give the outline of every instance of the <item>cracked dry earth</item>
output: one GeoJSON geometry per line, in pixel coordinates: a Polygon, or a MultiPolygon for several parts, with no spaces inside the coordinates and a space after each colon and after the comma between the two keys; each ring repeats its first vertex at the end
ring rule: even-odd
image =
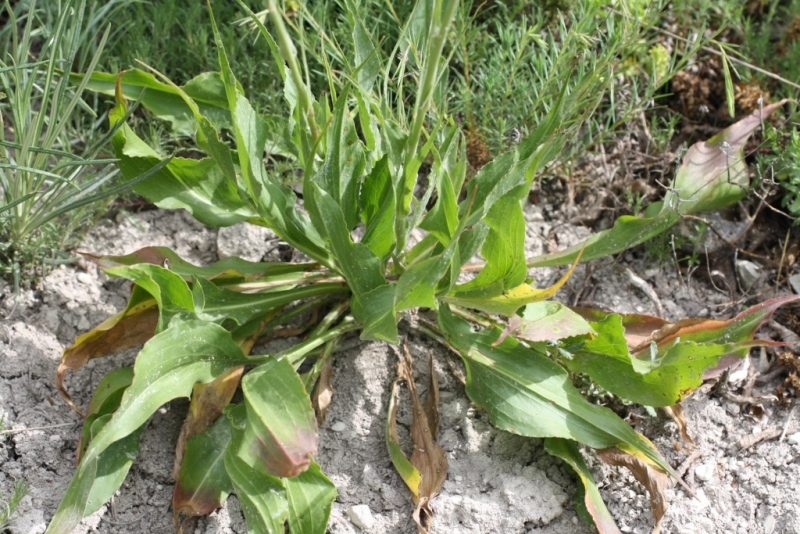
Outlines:
{"type": "MultiPolygon", "coordinates": [[[[9,531],[14,534],[41,534],[53,514],[75,468],[75,454],[81,421],[60,398],[52,384],[63,347],[125,305],[129,284],[109,278],[90,263],[59,267],[16,303],[8,287],[0,288],[2,316],[0,323],[0,412],[9,431],[0,436],[0,491],[7,496],[16,479],[25,478],[31,486],[9,531]]],[[[661,531],[668,533],[800,534],[800,413],[796,410],[792,422],[787,408],[769,403],[760,417],[746,415],[748,409],[702,387],[684,403],[695,450],[682,445],[675,423],[664,417],[651,418],[638,407],[622,408],[696,491],[696,499],[680,488],[668,491],[670,506],[661,531]],[[785,438],[765,440],[742,450],[739,442],[760,432],[787,428],[785,438]]],[[[433,501],[434,533],[507,533],[578,534],[592,532],[578,520],[570,502],[576,482],[568,466],[544,452],[541,440],[518,437],[492,428],[485,413],[471,406],[455,373],[463,369],[457,359],[430,341],[411,335],[409,341],[422,396],[428,381],[428,356],[433,358],[441,389],[440,441],[449,460],[449,472],[441,495],[433,501]]],[[[414,533],[410,494],[390,463],[384,440],[385,417],[397,359],[395,348],[381,342],[360,343],[355,337],[343,343],[351,348],[336,355],[333,379],[334,397],[320,436],[319,462],[340,491],[329,524],[330,533],[414,533]]],[[[265,230],[234,227],[220,231],[203,227],[181,212],[148,211],[103,221],[87,235],[80,250],[103,254],[124,254],[149,245],[169,246],[189,261],[206,265],[221,256],[236,254],[252,260],[287,260],[293,252],[265,230]]],[[[171,508],[173,447],[189,402],[181,399],[160,409],[148,424],[137,460],[113,501],[85,520],[75,533],[174,533],[171,508]]],[[[589,284],[594,288],[589,301],[618,311],[657,314],[660,305],[666,320],[735,313],[725,305],[731,300],[701,280],[680,279],[673,264],[652,268],[626,253],[622,263],[654,289],[656,300],[632,284],[626,270],[611,262],[581,266],[558,298],[570,299],[589,284]]],[[[627,471],[602,465],[590,451],[584,452],[610,510],[622,532],[649,533],[653,526],[647,494],[627,471]]],[[[537,206],[527,206],[529,253],[534,254],[574,242],[588,234],[586,229],[546,222],[537,206]]],[[[68,375],[67,386],[77,403],[85,406],[100,379],[114,367],[132,364],[134,352],[91,361],[84,369],[68,375]]],[[[195,534],[247,533],[239,503],[233,495],[221,509],[196,523],[195,534]]],[[[534,269],[531,273],[541,287],[554,281],[561,272],[555,269],[534,269]]],[[[407,432],[411,418],[407,397],[397,417],[401,433],[407,432]]],[[[771,394],[777,382],[756,385],[753,396],[771,394]]],[[[756,354],[750,357],[755,370],[765,362],[756,354]]],[[[778,336],[765,327],[762,336],[778,336]]]]}

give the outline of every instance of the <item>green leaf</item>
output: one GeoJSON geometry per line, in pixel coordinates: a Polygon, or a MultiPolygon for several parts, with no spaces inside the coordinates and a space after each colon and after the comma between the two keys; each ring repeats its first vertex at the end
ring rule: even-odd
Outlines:
{"type": "MultiPolygon", "coordinates": [[[[170,122],[174,131],[179,134],[189,136],[193,134],[197,127],[192,111],[175,88],[159,81],[151,74],[137,68],[124,71],[121,75],[110,73],[92,72],[86,85],[86,89],[114,97],[117,80],[121,80],[122,93],[127,99],[136,100],[141,96],[141,104],[156,117],[170,122]]],[[[219,73],[215,72],[202,73],[191,80],[181,89],[197,103],[202,114],[210,119],[216,127],[230,126],[230,116],[224,90],[219,73]]],[[[70,81],[74,84],[79,84],[84,78],[84,74],[70,73],[70,81]]]]}
{"type": "Polygon", "coordinates": [[[160,406],[176,398],[190,396],[194,384],[209,382],[228,368],[238,365],[245,365],[251,362],[233,341],[229,333],[220,326],[202,321],[191,320],[174,324],[154,337],[146,344],[136,359],[133,382],[124,393],[120,406],[91,442],[49,527],[47,532],[69,533],[87,513],[88,498],[94,484],[97,473],[98,458],[114,443],[136,432],[160,406]]]}
{"type": "Polygon", "coordinates": [[[125,265],[129,266],[142,263],[146,263],[167,267],[170,271],[179,275],[188,281],[194,276],[209,279],[213,279],[217,282],[223,281],[230,282],[255,280],[262,277],[307,271],[312,264],[299,264],[279,262],[251,262],[235,257],[225,258],[205,267],[199,267],[184,260],[168,247],[144,247],[132,253],[121,256],[97,256],[84,253],[83,256],[93,261],[103,268],[125,265]]]}
{"type": "Polygon", "coordinates": [[[777,307],[799,300],[799,295],[776,298],[753,307],[728,321],[687,321],[683,327],[680,323],[667,330],[668,334],[657,338],[637,356],[629,353],[630,340],[626,335],[624,324],[628,322],[618,315],[609,315],[592,325],[599,335],[595,338],[586,341],[583,348],[575,353],[572,358],[563,362],[572,372],[584,372],[601,386],[616,395],[647,406],[671,406],[682,400],[702,383],[704,371],[716,365],[723,356],[744,357],[753,346],[771,344],[767,341],[753,341],[756,329],[771,317],[777,307]]]}
{"type": "MultiPolygon", "coordinates": [[[[347,85],[339,96],[335,105],[333,119],[327,129],[327,154],[324,162],[311,180],[329,194],[340,207],[345,218],[347,229],[352,230],[359,221],[359,185],[364,172],[366,161],[362,145],[359,139],[347,105],[349,93],[347,85]]],[[[304,194],[306,187],[311,183],[305,180],[304,194]]]]}
{"type": "MultiPolygon", "coordinates": [[[[236,186],[225,177],[214,159],[206,158],[198,160],[194,159],[172,158],[166,166],[149,178],[133,187],[134,191],[160,207],[166,209],[186,209],[199,221],[210,226],[229,226],[256,216],[251,207],[239,196],[236,186]]],[[[142,141],[128,125],[124,124],[117,130],[112,140],[120,169],[126,179],[131,180],[150,170],[162,161],[162,158],[142,141]]],[[[112,116],[111,123],[115,123],[112,116]]]]}
{"type": "Polygon", "coordinates": [[[393,286],[388,285],[383,274],[382,263],[369,248],[362,243],[356,243],[352,240],[341,209],[331,196],[315,183],[310,184],[311,196],[309,200],[315,204],[323,226],[320,230],[325,232],[337,261],[338,270],[342,273],[353,291],[353,309],[354,317],[363,324],[362,338],[370,339],[374,332],[381,339],[391,338],[396,340],[396,326],[389,328],[385,318],[389,315],[393,316],[393,286]],[[389,293],[392,293],[392,307],[389,306],[389,293]]]}
{"type": "Polygon", "coordinates": [[[333,502],[337,495],[336,489],[332,482],[323,474],[318,464],[312,462],[308,469],[296,477],[283,479],[289,503],[289,513],[288,520],[291,534],[322,534],[326,532],[328,520],[333,502]]]}
{"type": "Polygon", "coordinates": [[[508,334],[513,334],[516,338],[534,342],[553,341],[569,337],[593,335],[594,331],[584,318],[559,302],[551,301],[545,301],[527,304],[520,315],[516,315],[510,318],[506,329],[497,342],[502,342],[508,334]]]}
{"type": "Polygon", "coordinates": [[[723,208],[739,201],[745,194],[749,185],[748,171],[744,158],[744,147],[751,133],[760,125],[762,120],[784,104],[786,100],[764,107],[763,113],[757,112],[730,126],[707,141],[694,144],[685,155],[675,179],[674,188],[667,192],[663,202],[658,202],[648,207],[644,217],[623,216],[617,219],[613,227],[596,234],[584,242],[562,251],[529,259],[528,266],[551,266],[568,264],[574,261],[585,246],[581,261],[587,261],[617,253],[644,242],[674,226],[680,219],[682,215],[723,208]]]}
{"type": "Polygon", "coordinates": [[[264,166],[262,158],[268,134],[267,125],[256,113],[244,95],[241,86],[236,80],[230,67],[226,52],[211,12],[213,29],[217,46],[222,77],[231,111],[239,161],[246,188],[260,216],[273,231],[291,245],[327,266],[332,266],[331,258],[319,234],[306,216],[296,207],[297,197],[293,190],[269,176],[264,166]]]}
{"type": "Polygon", "coordinates": [[[545,449],[548,453],[561,459],[573,468],[581,482],[576,491],[573,502],[577,511],[588,524],[594,524],[600,534],[622,534],[606,506],[590,471],[574,442],[559,438],[546,438],[545,443],[545,449]]]}
{"type": "Polygon", "coordinates": [[[253,469],[237,455],[243,439],[246,414],[245,405],[232,405],[225,410],[232,423],[233,438],[224,456],[225,467],[233,485],[246,519],[249,531],[258,534],[285,534],[284,525],[288,516],[288,502],[282,480],[262,473],[253,469]]]}
{"type": "Polygon", "coordinates": [[[361,189],[361,216],[366,228],[364,237],[361,242],[365,245],[379,258],[386,258],[391,252],[395,244],[394,225],[395,198],[389,166],[388,155],[384,155],[376,164],[363,181],[361,189]]]}
{"type": "Polygon", "coordinates": [[[264,293],[247,294],[218,287],[214,284],[202,278],[194,278],[192,291],[194,302],[198,317],[212,322],[222,323],[229,320],[234,322],[238,325],[243,325],[254,318],[265,316],[277,308],[293,302],[316,296],[346,292],[348,287],[344,284],[334,283],[320,283],[264,293]]]}
{"type": "Polygon", "coordinates": [[[187,442],[179,476],[174,489],[172,504],[177,524],[181,524],[180,518],[207,515],[217,509],[227,498],[234,488],[227,473],[224,458],[232,438],[232,425],[227,417],[218,417],[215,423],[198,434],[190,438],[187,442]]]}
{"type": "Polygon", "coordinates": [[[680,401],[702,383],[703,370],[715,365],[721,357],[735,351],[734,345],[705,345],[687,341],[676,343],[661,356],[657,356],[650,360],[639,359],[629,354],[620,316],[613,315],[601,322],[591,324],[598,334],[596,338],[586,341],[584,347],[573,355],[573,359],[563,362],[572,372],[584,372],[602,387],[623,398],[648,406],[671,406],[680,401]]]}
{"type": "Polygon", "coordinates": [[[395,344],[399,342],[397,324],[397,314],[395,306],[396,298],[396,284],[387,284],[378,287],[361,295],[358,299],[354,298],[351,303],[354,317],[361,317],[365,318],[361,334],[361,339],[379,339],[395,344]]]}
{"type": "Polygon", "coordinates": [[[174,317],[191,315],[194,311],[194,305],[191,291],[182,277],[162,267],[150,264],[138,264],[138,265],[107,268],[106,272],[110,275],[128,279],[134,282],[138,286],[150,293],[157,302],[160,312],[156,332],[163,331],[174,317]]]}
{"type": "Polygon", "coordinates": [[[477,296],[487,298],[499,295],[504,291],[518,286],[524,282],[527,276],[527,269],[524,251],[525,231],[525,223],[519,199],[519,191],[513,191],[497,201],[488,212],[484,220],[490,228],[481,252],[487,262],[476,278],[464,284],[455,287],[452,293],[455,297],[472,298],[477,296]]]}
{"type": "Polygon", "coordinates": [[[355,56],[355,66],[357,70],[357,79],[361,91],[368,94],[371,92],[375,79],[380,73],[381,64],[378,51],[373,43],[368,31],[364,23],[363,16],[353,4],[351,0],[346,3],[348,19],[353,29],[352,34],[355,56]]]}
{"type": "Polygon", "coordinates": [[[486,410],[493,424],[500,429],[528,437],[558,437],[572,439],[596,448],[602,448],[619,444],[641,453],[669,473],[673,472],[669,466],[647,442],[609,409],[589,403],[572,384],[566,371],[545,355],[521,345],[510,337],[498,346],[492,346],[498,336],[498,331],[473,332],[470,324],[451,314],[446,305],[441,305],[437,319],[448,342],[461,353],[467,372],[466,392],[472,401],[486,410]]]}
{"type": "Polygon", "coordinates": [[[242,380],[242,384],[247,412],[247,423],[238,455],[253,469],[271,476],[294,477],[306,470],[311,462],[311,455],[316,453],[318,441],[316,420],[310,400],[300,378],[287,359],[277,360],[271,357],[266,362],[247,374],[242,380]]]}

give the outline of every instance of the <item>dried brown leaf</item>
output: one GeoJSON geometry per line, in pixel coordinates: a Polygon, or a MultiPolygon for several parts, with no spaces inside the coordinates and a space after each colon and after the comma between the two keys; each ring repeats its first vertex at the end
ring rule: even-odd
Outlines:
{"type": "Polygon", "coordinates": [[[239,366],[227,370],[211,382],[204,384],[196,384],[193,389],[189,411],[181,429],[177,443],[176,452],[172,474],[174,479],[178,481],[185,451],[186,443],[189,439],[203,431],[215,421],[221,415],[224,408],[229,404],[235,393],[244,370],[244,366],[239,366]]]}
{"type": "Polygon", "coordinates": [[[72,401],[63,383],[67,371],[81,369],[89,360],[117,353],[141,345],[150,339],[154,334],[159,315],[155,300],[148,300],[131,309],[122,311],[106,320],[89,332],[78,337],[72,345],[64,350],[57,372],[55,384],[58,391],[70,407],[83,417],[82,411],[72,401]]]}
{"type": "Polygon", "coordinates": [[[411,463],[421,475],[421,481],[419,487],[419,496],[413,516],[421,533],[427,534],[431,525],[433,513],[429,505],[431,500],[440,492],[447,475],[447,460],[444,450],[436,441],[439,421],[438,408],[439,396],[437,376],[431,359],[430,389],[424,407],[420,400],[412,374],[412,360],[406,343],[404,353],[398,366],[398,377],[407,381],[412,402],[413,418],[410,432],[413,448],[411,463]]]}
{"type": "Polygon", "coordinates": [[[650,502],[655,521],[655,526],[652,534],[659,534],[661,530],[661,523],[668,506],[664,492],[671,487],[669,476],[664,472],[650,465],[642,460],[615,447],[597,450],[600,459],[610,465],[626,467],[632,474],[647,490],[650,496],[650,502]]]}
{"type": "Polygon", "coordinates": [[[318,424],[323,425],[328,408],[331,402],[334,391],[331,384],[333,369],[331,360],[327,360],[320,371],[319,377],[313,391],[312,398],[312,404],[317,415],[318,424]]]}
{"type": "Polygon", "coordinates": [[[664,407],[663,409],[673,420],[677,424],[681,438],[684,443],[692,447],[696,447],[696,445],[688,433],[688,429],[684,411],[680,403],[677,403],[672,406],[664,407]]]}

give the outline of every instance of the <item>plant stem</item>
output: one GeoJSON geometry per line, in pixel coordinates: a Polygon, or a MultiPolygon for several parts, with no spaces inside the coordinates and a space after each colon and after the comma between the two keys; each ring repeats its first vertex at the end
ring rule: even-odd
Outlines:
{"type": "Polygon", "coordinates": [[[438,79],[439,69],[442,52],[449,28],[454,17],[459,0],[440,0],[435,5],[426,54],[424,71],[421,78],[410,131],[404,147],[402,173],[398,180],[397,202],[398,201],[395,229],[397,244],[395,250],[395,257],[399,258],[404,250],[407,239],[405,228],[406,209],[405,200],[410,193],[414,183],[406,184],[405,170],[409,168],[413,159],[417,156],[418,147],[426,115],[429,108],[436,83],[438,79]]]}
{"type": "Polygon", "coordinates": [[[298,94],[298,98],[304,118],[307,122],[312,135],[312,145],[314,145],[318,139],[319,135],[313,113],[311,99],[296,60],[296,54],[289,35],[283,20],[283,16],[282,11],[278,8],[276,0],[268,0],[268,8],[271,19],[275,27],[278,38],[278,42],[284,59],[287,63],[298,94]]]}
{"type": "MultiPolygon", "coordinates": [[[[273,355],[278,359],[284,358],[288,360],[294,365],[300,362],[314,349],[348,332],[358,329],[362,326],[354,320],[352,316],[346,316],[338,326],[329,330],[318,337],[307,340],[291,348],[273,355]]],[[[263,363],[267,360],[268,356],[253,358],[255,364],[263,363]]]]}

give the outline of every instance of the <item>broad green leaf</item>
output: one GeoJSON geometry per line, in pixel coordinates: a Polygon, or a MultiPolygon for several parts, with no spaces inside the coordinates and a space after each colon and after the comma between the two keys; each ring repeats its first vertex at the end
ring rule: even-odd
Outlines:
{"type": "Polygon", "coordinates": [[[174,489],[172,503],[176,524],[181,525],[184,518],[207,515],[219,507],[233,490],[232,483],[227,473],[224,458],[232,438],[231,423],[227,417],[219,417],[216,422],[202,432],[190,438],[187,442],[180,473],[174,489]]]}
{"type": "MultiPolygon", "coordinates": [[[[174,131],[179,134],[189,136],[193,134],[197,127],[192,111],[174,87],[158,81],[151,73],[136,68],[124,71],[121,75],[111,73],[93,72],[90,76],[86,89],[114,97],[117,80],[121,79],[122,94],[128,99],[135,100],[141,96],[141,104],[156,117],[170,122],[174,131]]],[[[181,88],[188,95],[197,103],[202,114],[210,119],[216,127],[230,126],[230,116],[223,86],[218,72],[207,72],[198,75],[181,88]]],[[[84,79],[84,74],[71,73],[70,80],[76,84],[84,79]]]]}
{"type": "Polygon", "coordinates": [[[235,405],[226,410],[228,416],[233,422],[233,437],[224,457],[225,467],[235,490],[245,516],[249,531],[258,534],[284,534],[285,530],[284,525],[288,517],[288,503],[283,483],[280,478],[269,476],[251,468],[236,452],[240,449],[244,433],[246,410],[244,405],[235,405]]]}
{"type": "Polygon", "coordinates": [[[357,78],[360,90],[368,94],[370,93],[381,68],[380,53],[375,46],[364,23],[363,16],[352,2],[346,2],[348,19],[353,29],[352,34],[355,56],[355,66],[357,70],[357,78]]]}
{"type": "Polygon", "coordinates": [[[369,248],[377,257],[382,259],[388,256],[395,244],[395,239],[393,231],[394,223],[395,197],[389,167],[388,156],[384,155],[365,178],[361,187],[361,216],[365,226],[365,233],[361,242],[369,248]]]}
{"type": "Polygon", "coordinates": [[[528,266],[550,266],[568,264],[575,260],[580,250],[585,247],[582,258],[584,262],[619,252],[644,242],[674,226],[680,219],[682,215],[723,208],[739,201],[745,194],[749,185],[748,171],[744,158],[744,147],[751,133],[760,125],[762,120],[784,104],[786,100],[764,107],[763,113],[758,111],[730,126],[707,141],[694,144],[685,155],[675,179],[674,188],[666,193],[664,201],[649,206],[644,217],[624,216],[618,218],[613,227],[598,233],[582,243],[561,251],[528,259],[528,266]]]}
{"type": "Polygon", "coordinates": [[[163,331],[174,317],[185,316],[194,312],[194,305],[191,291],[186,282],[178,275],[160,266],[149,264],[136,264],[138,265],[114,267],[106,269],[107,274],[131,280],[139,287],[147,291],[157,302],[160,314],[155,332],[163,331]]]}
{"type": "MultiPolygon", "coordinates": [[[[143,434],[146,424],[142,424],[136,431],[113,443],[103,452],[97,460],[97,467],[94,482],[88,497],[84,515],[92,514],[112,498],[124,481],[130,468],[138,453],[141,435],[143,434]]],[[[92,440],[98,434],[111,418],[112,414],[108,413],[92,419],[90,432],[92,440]]]]}
{"type": "Polygon", "coordinates": [[[268,475],[282,477],[294,477],[306,470],[311,462],[311,455],[316,453],[318,441],[316,420],[311,403],[300,378],[288,360],[269,358],[267,362],[248,373],[242,381],[242,385],[247,413],[247,423],[238,455],[253,469],[268,475]]]}
{"type": "Polygon", "coordinates": [[[256,113],[244,95],[241,86],[236,80],[230,67],[228,59],[212,13],[212,27],[217,45],[222,77],[231,111],[234,130],[236,137],[239,162],[249,194],[257,209],[259,215],[274,232],[290,244],[313,258],[330,267],[332,262],[319,234],[310,221],[296,206],[297,197],[293,190],[268,175],[262,160],[264,149],[268,135],[267,125],[256,113]]]}
{"type": "Polygon", "coordinates": [[[397,314],[395,306],[397,284],[385,284],[363,294],[357,300],[355,296],[351,302],[354,317],[365,317],[361,335],[361,339],[378,339],[393,343],[398,343],[397,314]]]}
{"type": "Polygon", "coordinates": [[[191,320],[174,324],[151,339],[138,355],[134,369],[134,380],[123,395],[121,405],[88,446],[72,482],[49,527],[48,532],[68,534],[87,513],[88,497],[96,480],[98,460],[111,445],[136,432],[160,406],[176,398],[189,396],[195,383],[211,381],[228,368],[250,363],[230,337],[230,333],[217,325],[197,320],[191,320]]]}
{"type": "Polygon", "coordinates": [[[495,290],[498,284],[494,284],[482,289],[478,289],[465,293],[449,293],[443,300],[461,306],[479,309],[489,313],[497,313],[511,318],[520,307],[532,303],[542,301],[553,296],[567,281],[574,271],[580,258],[580,252],[571,267],[552,287],[544,289],[537,289],[526,283],[497,294],[495,290]]]}
{"type": "Polygon", "coordinates": [[[494,297],[523,283],[527,275],[527,269],[524,251],[525,229],[525,222],[519,200],[519,191],[513,191],[497,201],[488,212],[484,220],[490,228],[481,252],[487,262],[476,278],[464,284],[456,286],[453,291],[454,296],[462,296],[466,298],[478,295],[483,298],[494,297]]]}
{"type": "Polygon", "coordinates": [[[323,474],[318,464],[312,462],[306,471],[293,478],[287,478],[283,480],[289,503],[288,523],[292,534],[324,534],[327,529],[328,520],[333,502],[337,495],[336,489],[332,482],[323,474]]]}
{"type": "Polygon", "coordinates": [[[506,328],[496,343],[502,342],[509,334],[513,334],[516,338],[534,342],[551,341],[567,338],[567,337],[593,335],[594,331],[585,319],[561,303],[553,301],[546,301],[528,304],[522,309],[522,313],[511,317],[506,328]]]}
{"type": "Polygon", "coordinates": [[[617,315],[608,315],[601,321],[592,324],[599,336],[585,342],[584,347],[563,363],[572,371],[586,373],[597,383],[616,395],[647,406],[671,406],[682,400],[702,383],[704,371],[718,364],[722,357],[744,357],[753,346],[768,345],[772,342],[753,340],[757,328],[771,317],[777,307],[800,300],[800,296],[787,296],[770,300],[755,306],[728,321],[706,320],[691,320],[654,331],[650,344],[645,342],[642,350],[634,355],[629,352],[630,341],[626,337],[624,319],[617,315]]]}
{"type": "Polygon", "coordinates": [[[176,253],[167,247],[144,247],[132,253],[121,256],[98,256],[84,253],[83,256],[93,261],[103,268],[125,265],[129,266],[141,263],[147,263],[165,267],[188,280],[193,276],[219,281],[251,281],[262,277],[292,273],[302,272],[310,269],[314,264],[299,264],[279,262],[251,262],[235,257],[225,258],[205,267],[199,267],[184,260],[176,253]]]}
{"type": "Polygon", "coordinates": [[[267,293],[242,293],[219,287],[204,279],[195,277],[192,289],[194,304],[198,317],[213,322],[222,324],[226,321],[232,321],[241,326],[254,318],[263,316],[281,306],[315,296],[347,292],[347,285],[338,283],[323,283],[313,284],[282,290],[271,291],[267,293]]]}
{"type": "MultiPolygon", "coordinates": [[[[359,185],[365,169],[366,161],[362,145],[359,139],[347,105],[349,94],[347,85],[339,96],[335,106],[332,120],[327,129],[327,152],[324,162],[311,180],[329,194],[340,207],[345,218],[347,229],[352,230],[359,221],[359,185]]],[[[311,183],[307,179],[304,183],[304,193],[308,194],[305,188],[311,183]]]]}
{"type": "Polygon", "coordinates": [[[329,241],[340,271],[347,281],[353,292],[353,312],[356,319],[363,324],[362,338],[369,339],[374,335],[381,339],[396,339],[396,326],[389,327],[384,319],[389,315],[393,316],[393,286],[388,285],[383,274],[382,263],[369,248],[362,243],[354,243],[348,229],[341,209],[331,196],[315,183],[310,183],[311,200],[316,205],[324,231],[329,241]],[[392,308],[388,306],[390,292],[392,296],[392,308]],[[377,322],[382,325],[376,327],[377,322]]]}
{"type": "MultiPolygon", "coordinates": [[[[257,215],[240,196],[236,184],[226,177],[214,158],[198,159],[172,158],[165,167],[146,180],[133,187],[135,191],[160,207],[167,209],[186,209],[199,221],[212,226],[229,226],[248,219],[257,215]]],[[[133,132],[127,124],[122,124],[111,139],[121,172],[126,179],[131,180],[153,168],[163,159],[133,132]]],[[[126,111],[125,98],[118,94],[116,106],[108,116],[112,127],[124,118],[126,111]]]]}
{"type": "Polygon", "coordinates": [[[131,383],[133,378],[133,369],[129,367],[122,367],[109,372],[99,383],[87,408],[81,440],[78,447],[77,456],[79,461],[92,436],[92,423],[99,417],[112,414],[119,406],[123,393],[131,383]]]}
{"type": "Polygon", "coordinates": [[[448,342],[461,353],[467,372],[466,391],[471,400],[486,410],[493,424],[500,429],[528,437],[559,437],[575,440],[595,448],[602,448],[622,444],[631,449],[640,451],[667,472],[672,473],[671,468],[646,441],[609,409],[589,403],[572,384],[566,371],[545,355],[521,345],[510,337],[494,348],[499,332],[490,330],[475,333],[467,322],[451,314],[446,305],[439,308],[438,321],[448,342]]]}
{"type": "Polygon", "coordinates": [[[700,344],[690,341],[681,341],[664,350],[662,355],[654,355],[653,359],[639,359],[629,353],[620,316],[613,315],[599,323],[591,323],[598,336],[586,341],[583,348],[573,354],[573,358],[563,362],[572,372],[586,372],[596,383],[621,397],[648,406],[671,406],[680,401],[702,383],[703,372],[716,364],[723,355],[749,350],[751,345],[725,344],[700,344]]]}
{"type": "Polygon", "coordinates": [[[591,473],[578,449],[573,441],[560,438],[546,438],[545,443],[545,450],[550,454],[559,458],[567,463],[575,472],[581,481],[573,498],[573,503],[577,511],[588,524],[594,524],[600,534],[622,534],[605,504],[591,473]]]}

